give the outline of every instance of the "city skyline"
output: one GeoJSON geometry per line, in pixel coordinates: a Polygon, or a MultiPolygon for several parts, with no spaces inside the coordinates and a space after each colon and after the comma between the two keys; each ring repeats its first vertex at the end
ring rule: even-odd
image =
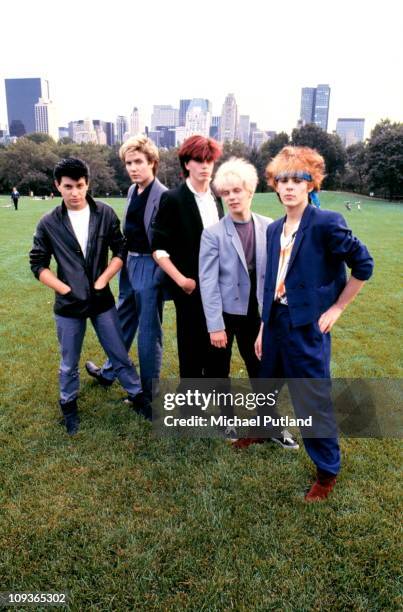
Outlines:
{"type": "MultiPolygon", "coordinates": [[[[146,125],[145,130],[158,147],[171,147],[180,145],[184,139],[194,134],[199,134],[215,138],[221,142],[239,140],[248,146],[259,148],[265,142],[276,135],[275,131],[259,129],[255,122],[251,122],[249,115],[239,115],[235,97],[231,92],[225,97],[221,115],[211,116],[211,102],[207,99],[181,99],[177,109],[170,105],[154,105],[150,123],[139,115],[138,107],[134,107],[129,117],[118,115],[115,123],[89,117],[68,122],[68,126],[57,127],[55,120],[55,105],[49,99],[40,97],[45,87],[48,96],[50,86],[49,82],[39,78],[34,79],[8,79],[5,84],[7,93],[7,113],[9,118],[14,117],[11,136],[21,136],[32,131],[48,133],[55,141],[68,135],[74,142],[81,143],[90,142],[102,145],[120,144],[140,132],[140,125],[146,125]],[[33,107],[35,114],[35,130],[26,130],[25,117],[29,117],[33,107]],[[39,98],[37,104],[33,95],[33,84],[37,85],[39,98]],[[41,90],[40,83],[44,83],[41,90]]],[[[301,88],[301,105],[298,126],[314,123],[327,132],[327,123],[331,90],[328,84],[319,84],[316,88],[306,87],[301,88]]],[[[340,136],[345,146],[363,141],[365,119],[347,118],[338,118],[335,132],[340,136]]]]}
{"type": "MultiPolygon", "coordinates": [[[[402,4],[385,0],[380,15],[377,6],[362,2],[351,3],[341,0],[334,9],[327,9],[317,0],[306,0],[302,16],[300,9],[283,11],[278,7],[263,7],[255,0],[248,4],[249,21],[245,21],[245,15],[233,10],[227,0],[219,4],[206,0],[191,21],[191,27],[186,28],[187,13],[184,2],[173,0],[168,4],[158,3],[151,8],[126,5],[116,0],[112,12],[105,7],[96,12],[76,0],[70,1],[69,12],[59,23],[49,0],[40,0],[35,5],[26,4],[22,20],[19,1],[2,8],[5,22],[19,26],[4,29],[0,42],[1,57],[0,79],[41,77],[51,82],[51,97],[59,111],[59,127],[88,116],[114,122],[118,114],[129,117],[134,105],[149,123],[153,105],[170,105],[177,109],[179,100],[193,97],[208,98],[212,103],[212,116],[220,115],[225,97],[231,91],[235,96],[239,115],[246,115],[262,129],[291,132],[299,119],[301,88],[328,82],[332,88],[328,132],[334,132],[339,117],[365,117],[365,138],[380,119],[403,120],[403,82],[394,73],[401,60],[400,28],[403,12],[402,4]],[[119,14],[125,14],[125,23],[146,24],[143,29],[136,24],[136,36],[132,38],[115,20],[119,14]],[[90,32],[80,39],[83,23],[88,24],[90,32]],[[34,20],[40,10],[42,20],[34,20]],[[196,46],[202,38],[204,47],[196,46]]],[[[4,88],[0,92],[0,125],[7,123],[4,88]]]]}

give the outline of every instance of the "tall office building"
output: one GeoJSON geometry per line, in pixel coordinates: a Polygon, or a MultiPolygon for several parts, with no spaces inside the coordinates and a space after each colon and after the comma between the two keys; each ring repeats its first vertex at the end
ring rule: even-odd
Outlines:
{"type": "Polygon", "coordinates": [[[328,124],[328,120],[330,96],[330,88],[328,84],[320,84],[315,88],[308,87],[302,88],[301,92],[300,125],[304,125],[312,123],[317,125],[327,132],[328,124]]]}
{"type": "Polygon", "coordinates": [[[185,126],[186,120],[186,113],[191,102],[191,99],[180,99],[179,112],[178,125],[181,126],[185,126]]]}
{"type": "Polygon", "coordinates": [[[130,115],[129,122],[129,126],[130,136],[134,136],[138,134],[141,130],[140,129],[140,123],[139,110],[137,107],[133,107],[133,109],[130,115]]]}
{"type": "Polygon", "coordinates": [[[308,87],[304,87],[301,91],[301,96],[300,119],[301,125],[310,124],[314,122],[315,100],[316,96],[316,88],[308,87]]]}
{"type": "Polygon", "coordinates": [[[55,106],[51,100],[47,100],[40,98],[34,107],[35,117],[35,132],[45,133],[50,136],[57,142],[59,136],[58,131],[57,118],[55,106]]]}
{"type": "Polygon", "coordinates": [[[231,93],[226,96],[222,109],[221,120],[221,134],[220,138],[222,142],[228,141],[231,142],[237,139],[238,133],[238,111],[236,102],[234,94],[231,93]]]}
{"type": "Polygon", "coordinates": [[[115,144],[115,127],[113,122],[105,122],[105,130],[107,142],[107,145],[112,146],[115,144]]]}
{"type": "Polygon", "coordinates": [[[244,143],[245,145],[249,146],[250,128],[250,116],[248,115],[240,115],[239,120],[239,137],[240,141],[244,143]]]}
{"type": "Polygon", "coordinates": [[[160,147],[169,149],[175,147],[176,135],[176,127],[160,126],[156,126],[156,129],[154,133],[159,133],[159,145],[160,147]]]}
{"type": "Polygon", "coordinates": [[[209,137],[211,121],[211,105],[208,100],[199,98],[193,98],[186,113],[185,132],[185,139],[193,135],[201,135],[207,137],[209,137]]]}
{"type": "Polygon", "coordinates": [[[329,101],[330,103],[330,89],[329,85],[325,84],[319,84],[316,89],[315,108],[314,119],[314,123],[325,131],[327,131],[328,127],[329,101]]]}
{"type": "Polygon", "coordinates": [[[259,149],[263,144],[269,140],[269,138],[266,131],[261,130],[254,130],[251,134],[251,144],[252,148],[259,149]]]}
{"type": "Polygon", "coordinates": [[[106,122],[103,121],[98,119],[94,119],[93,121],[93,125],[95,132],[96,136],[97,144],[102,145],[106,145],[107,143],[106,126],[106,122]]]}
{"type": "Polygon", "coordinates": [[[10,136],[21,136],[35,131],[35,104],[41,99],[49,100],[49,85],[48,81],[40,78],[19,78],[15,79],[5,79],[6,99],[7,107],[8,121],[10,136]]]}
{"type": "Polygon", "coordinates": [[[161,125],[169,127],[174,127],[178,126],[179,118],[179,111],[170,105],[154,105],[152,114],[151,119],[151,130],[155,130],[157,125],[161,125]]]}
{"type": "Polygon", "coordinates": [[[209,132],[209,136],[219,141],[220,137],[221,116],[212,116],[211,119],[211,123],[209,132]]]}
{"type": "Polygon", "coordinates": [[[129,127],[127,117],[123,116],[117,116],[116,123],[116,142],[120,144],[124,142],[125,138],[125,134],[129,132],[129,127]]]}
{"type": "Polygon", "coordinates": [[[95,130],[93,122],[90,118],[85,118],[87,119],[70,122],[68,126],[69,130],[69,137],[75,142],[79,144],[91,143],[98,144],[97,135],[95,130]]]}
{"type": "Polygon", "coordinates": [[[258,130],[257,124],[256,122],[252,122],[250,123],[249,136],[249,146],[252,147],[253,147],[253,133],[258,130]]]}
{"type": "Polygon", "coordinates": [[[347,147],[362,141],[364,140],[364,130],[365,118],[338,118],[336,126],[336,132],[340,137],[345,146],[347,147]]]}

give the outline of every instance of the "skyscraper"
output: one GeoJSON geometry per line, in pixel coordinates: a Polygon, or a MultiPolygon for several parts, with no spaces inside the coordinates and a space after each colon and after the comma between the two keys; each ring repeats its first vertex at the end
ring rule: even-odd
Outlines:
{"type": "Polygon", "coordinates": [[[328,84],[320,84],[315,88],[306,87],[301,89],[301,97],[300,120],[301,125],[312,123],[317,125],[327,132],[328,124],[328,120],[330,96],[330,88],[328,84]]]}
{"type": "Polygon", "coordinates": [[[340,137],[342,141],[346,147],[350,146],[359,142],[362,142],[364,138],[364,130],[365,118],[338,118],[336,126],[336,132],[340,137]]]}
{"type": "Polygon", "coordinates": [[[219,140],[220,138],[220,134],[221,116],[212,116],[211,119],[211,123],[209,132],[209,136],[214,139],[219,140]]]}
{"type": "Polygon", "coordinates": [[[128,131],[129,127],[128,126],[128,122],[127,117],[123,116],[117,116],[116,123],[116,142],[120,144],[124,142],[125,135],[128,131]]]}
{"type": "Polygon", "coordinates": [[[53,101],[40,98],[34,107],[35,117],[35,131],[47,134],[53,138],[56,142],[58,139],[58,129],[56,111],[53,101]]]}
{"type": "Polygon", "coordinates": [[[234,94],[231,93],[226,96],[222,109],[221,120],[221,141],[223,142],[227,141],[232,142],[237,138],[238,132],[238,111],[236,102],[234,94]]]}
{"type": "Polygon", "coordinates": [[[89,118],[85,119],[71,122],[69,122],[69,135],[71,139],[75,142],[79,144],[88,143],[92,143],[97,144],[98,140],[96,130],[95,132],[93,121],[89,118]]]}
{"type": "Polygon", "coordinates": [[[179,126],[185,126],[186,120],[186,113],[191,102],[191,99],[180,99],[179,112],[179,126]]]}
{"type": "Polygon", "coordinates": [[[170,127],[175,127],[178,125],[179,117],[179,111],[170,105],[154,105],[152,114],[151,119],[151,130],[155,130],[157,125],[160,125],[170,127]]]}
{"type": "Polygon", "coordinates": [[[314,122],[315,101],[316,95],[316,88],[304,87],[301,91],[301,99],[300,118],[302,125],[310,124],[314,122]]]}
{"type": "Polygon", "coordinates": [[[239,120],[239,138],[245,145],[249,146],[250,126],[250,116],[248,115],[240,115],[239,120]]]}
{"type": "Polygon", "coordinates": [[[319,84],[316,89],[315,109],[314,118],[314,123],[320,127],[325,131],[327,131],[328,125],[329,103],[330,101],[330,89],[329,85],[325,84],[319,84]]]}
{"type": "Polygon", "coordinates": [[[211,106],[209,100],[198,98],[194,98],[191,102],[186,113],[185,134],[185,139],[193,135],[201,135],[209,138],[210,125],[211,123],[211,114],[210,110],[211,106]]]}
{"type": "Polygon", "coordinates": [[[35,105],[41,98],[49,101],[49,85],[48,81],[40,78],[18,78],[16,79],[5,79],[6,97],[8,120],[10,136],[21,136],[35,131],[35,105]]]}
{"type": "Polygon", "coordinates": [[[130,124],[129,126],[130,136],[134,136],[138,134],[140,131],[140,124],[139,111],[137,107],[134,107],[131,114],[130,115],[130,124]]]}

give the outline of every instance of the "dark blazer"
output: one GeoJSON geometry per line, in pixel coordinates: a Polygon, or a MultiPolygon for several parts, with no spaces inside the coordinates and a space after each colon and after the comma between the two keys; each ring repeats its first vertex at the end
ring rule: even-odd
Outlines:
{"type": "MultiPolygon", "coordinates": [[[[161,195],[160,207],[155,219],[153,230],[152,251],[162,249],[168,252],[173,263],[185,276],[197,280],[198,276],[199,255],[201,236],[203,229],[202,219],[194,195],[184,182],[179,187],[165,192],[161,195]]],[[[217,209],[219,218],[222,218],[224,214],[221,200],[213,194],[216,200],[217,209]]]]}
{"type": "Polygon", "coordinates": [[[42,217],[35,231],[32,248],[29,255],[31,270],[38,279],[42,269],[49,268],[52,255],[57,263],[57,277],[72,288],[66,295],[55,294],[54,312],[59,315],[76,318],[82,318],[99,314],[114,306],[114,298],[108,284],[103,290],[94,290],[94,283],[108,265],[109,248],[115,257],[125,260],[126,254],[124,239],[121,233],[119,220],[113,209],[108,205],[100,201],[95,201],[87,194],[87,200],[90,207],[90,214],[87,250],[84,254],[76,237],[64,202],[42,217]]]}
{"type": "MultiPolygon", "coordinates": [[[[374,262],[366,247],[352,233],[341,214],[332,211],[319,209],[309,204],[303,214],[293,247],[285,282],[286,292],[290,316],[293,328],[317,321],[321,314],[336,302],[347,282],[345,264],[350,268],[352,276],[359,280],[368,280],[372,274],[374,262]]],[[[267,324],[274,299],[280,251],[280,238],[285,218],[280,218],[267,227],[267,266],[266,270],[262,319],[267,324]]]]}

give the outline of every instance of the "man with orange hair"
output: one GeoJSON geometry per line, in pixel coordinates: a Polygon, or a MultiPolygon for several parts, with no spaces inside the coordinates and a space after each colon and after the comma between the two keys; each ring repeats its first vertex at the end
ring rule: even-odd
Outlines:
{"type": "Polygon", "coordinates": [[[185,180],[178,188],[167,191],[162,196],[159,210],[155,221],[152,245],[154,258],[172,280],[172,294],[176,310],[178,357],[181,378],[198,378],[214,376],[214,359],[221,356],[221,352],[210,344],[200,293],[198,271],[200,242],[203,229],[217,223],[223,215],[223,208],[220,200],[209,187],[215,162],[221,155],[221,146],[213,139],[195,135],[185,140],[179,150],[179,158],[185,180]]]}
{"type": "Polygon", "coordinates": [[[305,501],[319,501],[325,499],[334,486],[340,467],[340,451],[330,392],[330,331],[346,307],[355,297],[372,274],[373,260],[367,249],[352,233],[341,214],[318,208],[318,194],[324,175],[324,160],[316,151],[306,147],[287,146],[267,165],[266,176],[284,206],[286,215],[267,227],[267,263],[261,328],[255,346],[257,356],[261,359],[261,376],[273,379],[289,379],[289,388],[296,416],[303,417],[312,414],[313,430],[304,429],[302,433],[305,449],[317,468],[317,479],[305,497],[305,501]],[[345,264],[351,269],[351,276],[347,282],[345,264]]]}

